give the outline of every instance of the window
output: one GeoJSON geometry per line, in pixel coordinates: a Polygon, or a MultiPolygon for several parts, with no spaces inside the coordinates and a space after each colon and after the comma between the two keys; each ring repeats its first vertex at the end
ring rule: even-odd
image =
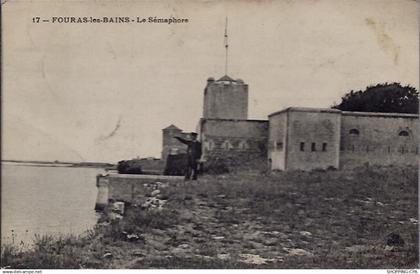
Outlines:
{"type": "Polygon", "coordinates": [[[277,150],[282,151],[283,149],[283,143],[281,142],[277,142],[276,145],[277,150]]]}
{"type": "Polygon", "coordinates": [[[306,143],[302,142],[300,144],[300,151],[304,151],[305,149],[305,144],[306,143]]]}
{"type": "Polygon", "coordinates": [[[349,134],[352,135],[358,136],[359,134],[359,130],[357,129],[350,129],[349,134]]]}
{"type": "Polygon", "coordinates": [[[408,131],[404,130],[403,130],[399,132],[399,136],[409,136],[409,135],[408,131]]]}
{"type": "Polygon", "coordinates": [[[311,146],[311,151],[316,151],[316,143],[312,143],[311,146]]]}
{"type": "Polygon", "coordinates": [[[323,143],[322,146],[322,151],[325,151],[323,152],[327,151],[327,143],[323,143]]]}

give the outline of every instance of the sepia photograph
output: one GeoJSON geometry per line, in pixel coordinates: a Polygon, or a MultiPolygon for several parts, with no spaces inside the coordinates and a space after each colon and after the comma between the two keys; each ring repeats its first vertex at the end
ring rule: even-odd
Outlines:
{"type": "Polygon", "coordinates": [[[375,269],[390,273],[417,273],[419,266],[419,166],[419,4],[417,0],[224,0],[138,0],[62,0],[1,0],[1,273],[17,273],[21,269],[44,271],[55,269],[250,269],[302,270],[315,269],[375,269]]]}

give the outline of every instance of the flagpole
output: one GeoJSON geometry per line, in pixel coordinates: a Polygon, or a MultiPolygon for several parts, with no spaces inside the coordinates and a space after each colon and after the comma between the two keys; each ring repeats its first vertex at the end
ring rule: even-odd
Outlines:
{"type": "Polygon", "coordinates": [[[226,49],[225,56],[225,75],[227,75],[228,71],[228,36],[227,31],[228,23],[228,19],[226,16],[225,29],[224,39],[225,41],[225,51],[226,49]]]}

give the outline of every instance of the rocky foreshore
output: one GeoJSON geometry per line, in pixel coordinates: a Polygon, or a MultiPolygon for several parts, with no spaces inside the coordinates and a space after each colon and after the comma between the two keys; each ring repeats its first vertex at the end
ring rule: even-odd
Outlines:
{"type": "Polygon", "coordinates": [[[230,174],[213,176],[207,175],[194,182],[161,183],[157,181],[144,186],[146,190],[136,198],[136,203],[130,204],[116,201],[108,207],[94,230],[84,236],[55,239],[46,237],[39,239],[32,251],[19,252],[10,246],[2,248],[2,267],[19,268],[409,268],[416,267],[418,262],[418,251],[417,188],[418,176],[416,167],[400,168],[396,167],[380,168],[363,168],[341,171],[285,172],[269,174],[247,171],[230,174]]]}

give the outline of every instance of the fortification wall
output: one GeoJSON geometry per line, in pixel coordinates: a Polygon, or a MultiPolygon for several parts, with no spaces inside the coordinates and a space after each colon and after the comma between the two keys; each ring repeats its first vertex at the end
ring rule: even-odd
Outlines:
{"type": "Polygon", "coordinates": [[[206,160],[217,159],[223,159],[229,164],[238,164],[255,159],[267,158],[268,123],[268,121],[258,120],[240,120],[218,119],[202,119],[200,122],[200,127],[201,139],[203,146],[203,156],[206,160]]]}
{"type": "Polygon", "coordinates": [[[308,170],[320,168],[325,169],[329,167],[339,168],[339,152],[340,130],[340,111],[333,110],[313,109],[292,109],[288,110],[288,132],[286,148],[286,169],[295,169],[308,170]]]}
{"type": "Polygon", "coordinates": [[[271,163],[271,170],[285,170],[286,152],[286,148],[287,138],[286,140],[287,132],[287,112],[282,112],[275,115],[269,115],[269,126],[268,149],[268,155],[269,163],[271,163]]]}
{"type": "Polygon", "coordinates": [[[358,113],[360,112],[342,112],[340,154],[340,167],[349,167],[361,165],[365,163],[381,165],[418,165],[418,126],[418,115],[404,114],[358,113]]]}
{"type": "Polygon", "coordinates": [[[207,85],[204,95],[203,118],[226,119],[247,119],[248,109],[248,86],[245,84],[237,84],[231,83],[227,84],[223,82],[215,82],[207,85]]]}

